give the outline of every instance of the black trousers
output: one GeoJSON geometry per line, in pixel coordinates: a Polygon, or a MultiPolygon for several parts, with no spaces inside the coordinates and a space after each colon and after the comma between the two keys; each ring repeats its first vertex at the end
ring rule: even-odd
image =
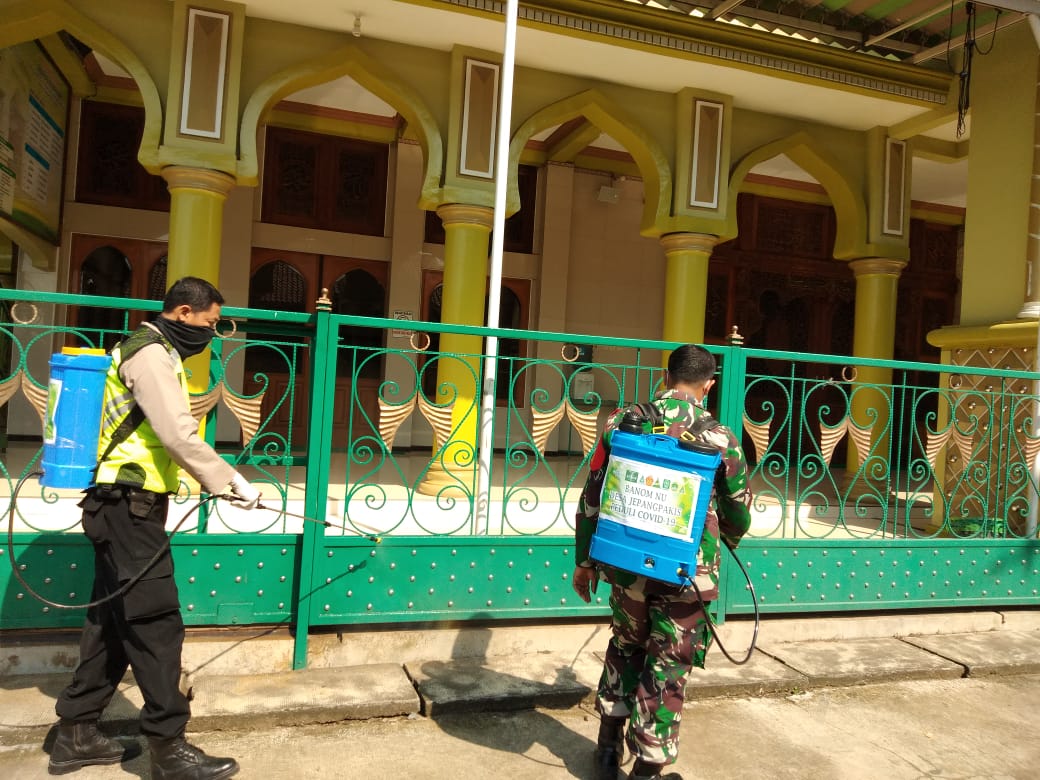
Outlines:
{"type": "MultiPolygon", "coordinates": [[[[190,714],[189,702],[179,689],[184,628],[169,548],[126,593],[88,611],[80,642],[80,658],[71,683],[57,699],[56,712],[65,721],[97,720],[110,701],[129,666],[145,700],[139,728],[145,736],[164,738],[182,737],[190,714]]],[[[145,568],[152,557],[167,544],[165,525],[168,502],[166,495],[114,487],[101,486],[90,490],[81,503],[83,528],[95,549],[95,572],[92,601],[113,593],[145,568]]]]}

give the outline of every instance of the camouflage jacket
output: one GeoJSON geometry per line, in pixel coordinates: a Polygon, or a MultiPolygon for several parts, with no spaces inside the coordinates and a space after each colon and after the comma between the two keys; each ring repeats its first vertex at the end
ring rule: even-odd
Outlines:
{"type": "MultiPolygon", "coordinates": [[[[721,545],[720,536],[735,548],[751,525],[750,508],[751,498],[746,461],[739,441],[727,427],[719,425],[701,434],[698,440],[718,447],[723,455],[723,464],[715,483],[698,555],[696,583],[702,598],[708,602],[717,597],[721,545]]],[[[612,435],[627,409],[619,409],[609,418],[590,463],[590,473],[579,501],[575,525],[575,560],[580,565],[593,565],[589,552],[599,513],[600,500],[612,435]]],[[[696,402],[694,397],[678,390],[667,390],[658,394],[652,402],[661,414],[668,434],[677,437],[692,426],[695,420],[709,413],[696,402]]],[[[601,578],[625,588],[639,591],[672,595],[684,594],[696,600],[695,590],[682,588],[609,566],[599,565],[601,578]]],[[[645,431],[650,432],[651,422],[645,423],[645,431]]]]}

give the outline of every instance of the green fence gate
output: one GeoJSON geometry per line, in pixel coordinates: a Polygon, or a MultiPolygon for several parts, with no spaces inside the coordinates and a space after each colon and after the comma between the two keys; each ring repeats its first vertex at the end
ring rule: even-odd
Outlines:
{"type": "MultiPolygon", "coordinates": [[[[198,506],[198,487],[186,479],[170,510],[170,527],[186,519],[172,542],[185,621],[188,625],[283,624],[296,629],[295,667],[305,665],[309,631],[350,624],[585,617],[606,614],[605,591],[587,606],[571,592],[573,514],[592,447],[606,415],[618,406],[647,398],[661,378],[661,358],[673,344],[576,335],[411,322],[403,335],[394,320],[225,307],[206,392],[193,397],[193,410],[224,457],[262,487],[265,510],[245,512],[215,501],[198,506]],[[484,355],[431,351],[427,336],[454,332],[511,345],[498,356],[490,454],[476,447],[484,355]]],[[[752,470],[754,526],[740,549],[762,613],[801,613],[1038,604],[1040,549],[1036,537],[1036,374],[746,349],[736,344],[709,347],[719,360],[719,384],[708,406],[742,437],[752,470]]],[[[8,436],[0,467],[12,537],[0,549],[32,587],[52,601],[76,605],[89,599],[93,555],[78,529],[77,495],[25,482],[15,504],[11,497],[19,480],[37,469],[42,450],[34,418],[46,401],[47,358],[63,345],[109,346],[129,329],[133,316],[158,310],[155,302],[0,290],[6,318],[0,330],[12,356],[0,379],[8,436]]],[[[51,608],[31,597],[4,562],[0,567],[3,630],[79,626],[83,610],[51,608]]],[[[754,606],[740,570],[726,560],[719,616],[749,614],[754,606]]]]}

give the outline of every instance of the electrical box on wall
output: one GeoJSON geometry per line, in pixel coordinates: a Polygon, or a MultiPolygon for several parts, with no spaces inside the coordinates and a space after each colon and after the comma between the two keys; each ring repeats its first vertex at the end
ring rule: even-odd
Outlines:
{"type": "Polygon", "coordinates": [[[594,376],[588,372],[577,372],[570,378],[570,394],[572,399],[577,400],[585,400],[586,396],[594,392],[594,376]]]}

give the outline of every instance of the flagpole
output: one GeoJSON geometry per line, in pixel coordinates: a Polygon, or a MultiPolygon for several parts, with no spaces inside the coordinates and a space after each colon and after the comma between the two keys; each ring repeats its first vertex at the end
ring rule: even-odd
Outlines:
{"type": "MultiPolygon", "coordinates": [[[[514,73],[515,47],[517,24],[518,0],[508,0],[505,15],[504,41],[497,128],[497,145],[495,159],[495,200],[493,220],[493,239],[490,259],[487,322],[488,328],[497,328],[499,324],[502,266],[504,246],[504,228],[509,167],[509,150],[514,73]]],[[[490,336],[486,342],[478,436],[478,463],[475,530],[477,534],[487,534],[489,529],[491,463],[493,458],[493,434],[496,399],[495,389],[497,369],[498,337],[490,336]]]]}

